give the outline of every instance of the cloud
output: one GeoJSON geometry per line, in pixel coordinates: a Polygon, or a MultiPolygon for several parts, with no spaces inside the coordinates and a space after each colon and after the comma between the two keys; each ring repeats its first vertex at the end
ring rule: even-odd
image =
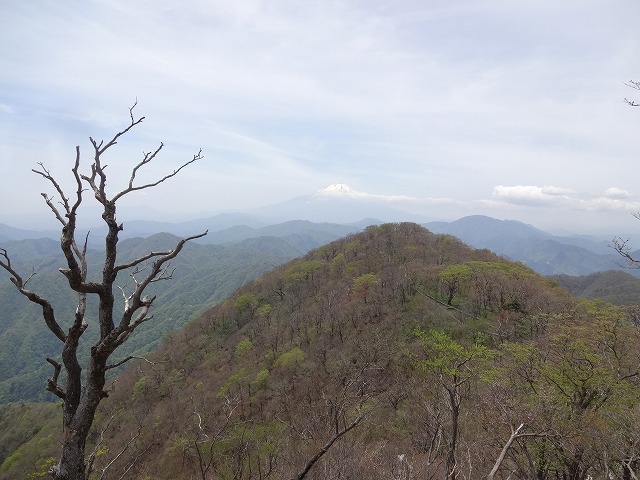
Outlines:
{"type": "Polygon", "coordinates": [[[626,199],[631,197],[630,193],[626,190],[615,187],[610,187],[605,191],[604,196],[608,198],[615,199],[626,199]]]}
{"type": "Polygon", "coordinates": [[[591,195],[579,193],[567,188],[554,186],[538,186],[528,185],[506,186],[500,185],[493,188],[493,198],[499,202],[532,207],[558,207],[569,210],[592,211],[606,212],[611,211],[623,211],[632,212],[640,210],[640,202],[633,200],[628,191],[615,187],[608,188],[603,195],[591,195]]]}
{"type": "Polygon", "coordinates": [[[418,197],[403,195],[389,195],[370,193],[356,190],[344,183],[335,183],[315,192],[314,196],[339,197],[347,197],[356,199],[394,203],[401,203],[403,208],[415,209],[415,207],[437,205],[450,205],[461,204],[462,202],[449,198],[418,197]]]}
{"type": "Polygon", "coordinates": [[[507,186],[499,185],[494,187],[493,192],[493,197],[505,202],[524,205],[533,205],[554,203],[567,199],[569,195],[574,193],[569,189],[553,186],[543,186],[543,187],[528,185],[507,186]]]}
{"type": "Polygon", "coordinates": [[[371,200],[391,202],[395,202],[418,201],[416,198],[404,195],[387,195],[373,194],[356,190],[343,183],[334,183],[318,191],[313,195],[317,196],[346,197],[363,200],[371,200]]]}
{"type": "Polygon", "coordinates": [[[0,92],[0,162],[11,175],[0,176],[0,205],[11,204],[16,195],[40,198],[36,182],[24,182],[16,171],[23,158],[27,174],[37,158],[58,171],[68,170],[69,150],[79,143],[86,149],[86,137],[107,138],[128,122],[127,108],[138,96],[138,112],[149,120],[119,144],[115,157],[124,159],[129,142],[151,145],[164,140],[167,148],[157,167],[163,172],[175,158],[182,159],[201,146],[206,159],[175,178],[161,196],[147,195],[144,202],[177,210],[224,210],[265,205],[312,192],[336,178],[345,178],[362,189],[351,194],[380,201],[404,202],[435,216],[445,211],[449,217],[485,212],[487,204],[505,216],[529,207],[616,209],[632,208],[638,194],[632,173],[637,163],[637,113],[621,101],[632,92],[623,84],[640,48],[636,23],[628,5],[613,3],[589,6],[547,0],[513,3],[506,0],[443,2],[400,1],[308,2],[303,9],[292,9],[289,1],[185,0],[178,5],[153,1],[97,0],[64,4],[10,1],[0,20],[0,92]]]}
{"type": "Polygon", "coordinates": [[[635,201],[609,197],[596,197],[579,202],[578,208],[583,210],[595,212],[608,212],[615,211],[630,212],[632,213],[640,211],[640,201],[635,201]]]}

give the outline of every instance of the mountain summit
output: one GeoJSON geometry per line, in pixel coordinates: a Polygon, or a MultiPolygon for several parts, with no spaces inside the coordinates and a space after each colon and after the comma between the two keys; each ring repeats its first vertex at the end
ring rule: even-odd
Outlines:
{"type": "Polygon", "coordinates": [[[334,183],[324,188],[319,190],[313,195],[314,197],[319,196],[357,196],[357,192],[347,185],[343,183],[334,183]]]}
{"type": "Polygon", "coordinates": [[[366,219],[374,219],[378,222],[401,222],[405,221],[424,222],[432,221],[434,219],[400,209],[397,202],[392,201],[397,197],[388,197],[356,190],[344,183],[336,182],[311,194],[297,197],[278,204],[268,206],[250,210],[249,212],[275,222],[282,222],[303,219],[313,222],[346,223],[354,223],[366,219]]]}

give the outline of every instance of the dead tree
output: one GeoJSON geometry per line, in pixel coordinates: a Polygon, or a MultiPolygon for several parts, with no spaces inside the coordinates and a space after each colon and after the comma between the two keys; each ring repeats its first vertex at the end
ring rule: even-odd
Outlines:
{"type": "Polygon", "coordinates": [[[119,199],[133,192],[155,187],[174,176],[188,165],[202,158],[201,151],[171,173],[151,183],[135,185],[136,176],[140,169],[154,160],[163,148],[162,142],[154,151],[143,153],[143,159],[132,168],[128,186],[111,196],[106,192],[107,176],[103,156],[124,135],[143,121],[144,117],[134,118],[135,103],[129,110],[130,124],[107,142],[90,139],[94,152],[89,174],[80,174],[80,148],[76,147],[75,163],[72,169],[76,190],[70,199],[64,193],[60,183],[41,163],[33,172],[47,180],[59,196],[59,202],[43,192],[44,200],[62,227],[60,243],[66,266],[59,271],[66,277],[69,288],[77,294],[77,305],[74,316],[67,323],[58,318],[49,300],[30,290],[28,284],[33,274],[25,279],[12,266],[9,252],[0,248],[0,266],[9,273],[11,280],[22,295],[42,308],[42,315],[48,328],[60,341],[62,363],[47,357],[54,370],[46,388],[63,401],[63,418],[64,438],[60,460],[50,471],[55,480],[69,480],[86,479],[89,475],[90,463],[85,460],[85,445],[98,405],[107,395],[104,388],[106,371],[130,359],[109,363],[111,355],[143,323],[153,318],[149,311],[156,297],[143,294],[151,283],[172,278],[168,263],[179,254],[188,241],[205,236],[205,232],[182,239],[171,250],[151,252],[132,261],[117,263],[118,234],[124,227],[116,221],[116,205],[119,199]],[[87,268],[87,237],[77,240],[77,213],[87,191],[92,193],[102,210],[102,218],[108,229],[105,239],[104,260],[101,281],[89,281],[87,268]],[[90,347],[90,354],[86,364],[80,365],[78,351],[82,336],[87,328],[87,298],[90,294],[98,297],[97,318],[100,338],[90,347]],[[130,292],[116,285],[117,275],[128,273],[134,282],[130,292]],[[115,319],[114,308],[119,287],[124,305],[124,312],[115,319]],[[58,381],[63,370],[65,375],[64,381],[58,381]]]}

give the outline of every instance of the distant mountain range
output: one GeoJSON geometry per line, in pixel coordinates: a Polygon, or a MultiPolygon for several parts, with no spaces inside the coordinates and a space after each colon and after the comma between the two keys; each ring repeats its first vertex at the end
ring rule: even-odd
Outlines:
{"type": "MultiPolygon", "coordinates": [[[[498,220],[484,216],[468,216],[453,222],[432,222],[423,225],[434,233],[446,233],[457,237],[475,248],[486,248],[509,259],[522,262],[539,273],[546,275],[587,275],[594,272],[623,269],[622,260],[612,249],[608,240],[589,236],[556,236],[521,222],[510,220],[498,220]]],[[[631,269],[630,273],[638,273],[631,269]]]]}
{"type": "MultiPolygon", "coordinates": [[[[147,237],[162,232],[182,237],[207,230],[209,234],[197,242],[208,244],[222,244],[267,236],[283,238],[297,236],[300,247],[306,248],[329,242],[347,234],[359,232],[368,225],[392,222],[412,222],[419,223],[435,233],[446,233],[456,236],[474,248],[487,248],[507,258],[523,262],[540,273],[548,275],[566,274],[571,275],[584,275],[594,272],[620,268],[620,259],[609,246],[611,239],[577,235],[563,236],[554,235],[524,223],[512,220],[500,220],[480,215],[468,216],[452,222],[445,222],[408,212],[393,206],[395,201],[408,198],[374,195],[357,191],[342,183],[335,183],[308,195],[297,197],[281,203],[239,212],[228,212],[176,223],[133,220],[125,222],[121,238],[147,237]]],[[[0,241],[46,238],[58,240],[60,231],[31,231],[0,224],[0,241]]],[[[99,224],[90,227],[89,246],[101,249],[105,227],[99,224]]]]}
{"type": "MultiPolygon", "coordinates": [[[[302,197],[274,206],[269,215],[266,210],[261,213],[229,213],[178,223],[155,222],[143,220],[125,222],[121,238],[147,237],[161,232],[183,237],[209,229],[209,234],[197,242],[205,244],[224,244],[268,236],[284,239],[305,251],[349,234],[359,232],[368,226],[388,222],[391,215],[395,222],[412,221],[416,219],[400,217],[401,212],[388,209],[377,213],[385,213],[380,217],[362,217],[347,223],[289,219],[283,222],[270,221],[269,218],[285,218],[308,213],[311,218],[321,216],[329,218],[331,210],[338,216],[354,218],[357,212],[372,214],[370,201],[351,196],[318,194],[302,197]]],[[[564,236],[554,235],[524,223],[512,220],[500,220],[485,216],[476,215],[464,217],[453,222],[431,221],[418,222],[434,233],[446,233],[457,237],[474,248],[486,248],[509,259],[522,262],[541,274],[548,275],[587,275],[594,272],[623,269],[622,260],[610,247],[610,239],[582,235],[564,236]]],[[[60,236],[58,231],[31,231],[0,224],[0,242],[45,238],[57,240],[60,236]]],[[[102,248],[102,227],[91,228],[90,247],[102,248]]],[[[54,243],[47,248],[55,249],[54,243]]],[[[630,270],[636,276],[638,271],[630,270]]],[[[45,248],[43,243],[37,248],[45,248]]]]}
{"type": "MultiPolygon", "coordinates": [[[[179,223],[129,221],[125,223],[119,250],[123,258],[141,255],[151,250],[175,243],[175,238],[209,230],[208,236],[192,244],[175,263],[178,268],[175,280],[167,285],[158,304],[156,328],[147,332],[141,330],[137,345],[130,344],[134,351],[145,351],[156,346],[164,333],[181,327],[197,312],[223,299],[236,288],[273,267],[337,239],[363,231],[368,226],[384,223],[391,218],[397,222],[413,220],[392,209],[384,209],[381,201],[353,191],[340,183],[313,195],[301,197],[260,212],[227,213],[179,223]],[[342,218],[350,222],[312,222],[308,218],[342,218]],[[271,218],[285,218],[284,222],[274,222],[271,218]]],[[[622,272],[592,275],[598,272],[624,270],[621,258],[610,248],[608,239],[586,236],[556,236],[521,222],[477,215],[465,217],[452,222],[422,221],[421,225],[434,233],[454,235],[471,247],[490,250],[508,259],[522,262],[540,274],[552,276],[576,296],[605,298],[624,304],[640,304],[640,289],[634,279],[622,272]],[[593,275],[586,280],[575,276],[593,275]]],[[[2,270],[0,274],[0,336],[0,358],[0,402],[42,397],[41,383],[49,372],[44,368],[6,363],[1,358],[41,358],[52,345],[40,341],[41,329],[34,327],[41,324],[32,320],[39,315],[32,305],[26,305],[2,270]],[[42,380],[34,382],[34,375],[42,380]]],[[[70,302],[56,270],[60,267],[59,232],[18,229],[0,223],[0,248],[8,249],[15,267],[27,274],[32,271],[37,273],[32,282],[33,286],[41,285],[45,293],[59,300],[62,305],[70,302]]],[[[89,247],[98,254],[103,249],[101,227],[91,229],[89,247]]],[[[630,275],[640,276],[638,270],[629,270],[630,275]]]]}

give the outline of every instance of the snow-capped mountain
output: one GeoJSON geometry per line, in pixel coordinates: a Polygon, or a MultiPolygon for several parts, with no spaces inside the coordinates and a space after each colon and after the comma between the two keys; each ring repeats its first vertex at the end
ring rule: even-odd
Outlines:
{"type": "Polygon", "coordinates": [[[378,220],[382,222],[395,222],[406,221],[423,222],[434,221],[433,217],[423,216],[408,212],[398,207],[398,202],[393,202],[407,197],[391,197],[360,192],[343,183],[334,183],[310,195],[300,196],[281,203],[251,210],[251,213],[279,221],[283,221],[303,219],[315,222],[348,223],[358,222],[366,218],[378,220]]]}
{"type": "Polygon", "coordinates": [[[343,183],[335,183],[317,191],[312,195],[315,197],[330,196],[335,197],[346,196],[351,197],[355,197],[365,195],[352,189],[351,187],[343,183]]]}

